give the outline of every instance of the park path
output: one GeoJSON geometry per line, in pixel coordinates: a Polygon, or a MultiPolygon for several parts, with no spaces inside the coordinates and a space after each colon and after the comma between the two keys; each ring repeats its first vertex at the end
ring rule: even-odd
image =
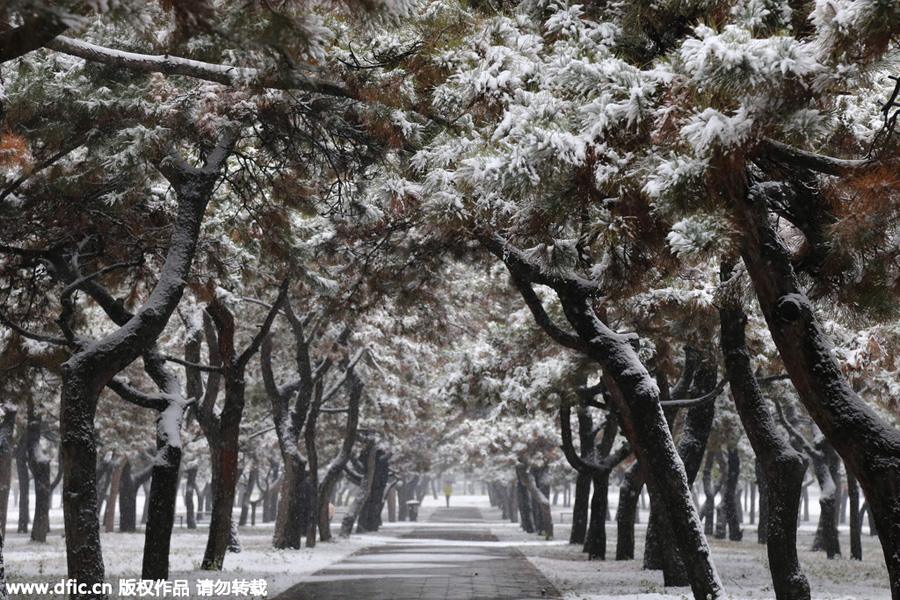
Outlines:
{"type": "Polygon", "coordinates": [[[498,541],[490,532],[489,525],[478,523],[483,520],[480,511],[473,507],[435,509],[428,522],[408,533],[401,539],[363,550],[310,576],[276,597],[282,600],[515,600],[559,598],[559,594],[539,571],[516,548],[490,543],[498,541]]]}

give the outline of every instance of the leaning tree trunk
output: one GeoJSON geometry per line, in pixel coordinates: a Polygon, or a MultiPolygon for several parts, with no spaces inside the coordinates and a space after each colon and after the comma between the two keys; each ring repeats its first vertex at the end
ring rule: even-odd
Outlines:
{"type": "MultiPolygon", "coordinates": [[[[578,471],[575,488],[574,499],[572,509],[572,523],[569,544],[585,544],[588,526],[589,510],[591,503],[591,490],[592,478],[591,474],[578,471]]],[[[594,442],[593,420],[586,406],[580,406],[577,415],[579,427],[580,453],[582,458],[586,459],[592,454],[594,442]]]]}
{"type": "MultiPolygon", "coordinates": [[[[715,396],[710,396],[716,387],[716,369],[703,361],[699,352],[691,348],[685,348],[685,365],[683,375],[670,393],[673,404],[683,400],[705,398],[702,402],[696,402],[689,406],[684,422],[683,431],[678,443],[678,453],[684,464],[689,487],[693,484],[702,463],[715,413],[715,396]]],[[[644,569],[662,568],[665,586],[689,586],[689,578],[671,534],[671,529],[664,505],[657,499],[656,506],[662,507],[655,516],[652,510],[648,525],[644,559],[644,569]]],[[[654,505],[651,501],[651,510],[654,505]]]]}
{"type": "Polygon", "coordinates": [[[802,402],[825,436],[834,446],[863,489],[876,522],[889,576],[892,597],[900,600],[900,504],[896,500],[900,495],[900,432],[886,423],[856,393],[845,378],[807,298],[794,273],[788,252],[769,220],[767,198],[771,191],[768,186],[756,185],[750,191],[744,170],[734,168],[728,192],[737,224],[742,232],[741,251],[774,342],[802,402]]]}
{"type": "Polygon", "coordinates": [[[648,486],[662,498],[673,517],[672,524],[673,535],[690,577],[693,595],[698,599],[721,598],[724,593],[707,545],[687,481],[683,464],[680,460],[660,403],[660,390],[639,358],[636,349],[637,336],[615,332],[604,323],[594,310],[591,285],[574,276],[548,274],[534,264],[520,251],[509,246],[501,237],[481,239],[491,252],[505,263],[516,285],[539,324],[559,343],[583,353],[602,366],[605,374],[614,381],[617,392],[611,394],[625,434],[645,474],[648,486]],[[533,282],[551,285],[575,334],[560,329],[550,318],[533,288],[533,282]]]}
{"type": "Polygon", "coordinates": [[[334,487],[350,458],[356,439],[358,426],[360,401],[364,385],[363,380],[353,371],[349,371],[348,375],[349,391],[347,424],[345,433],[340,450],[328,467],[320,485],[319,496],[322,500],[318,515],[320,538],[323,542],[332,539],[329,510],[329,503],[334,487]]]}
{"type": "MultiPolygon", "coordinates": [[[[810,588],[797,556],[797,524],[802,486],[808,462],[780,435],[755,376],[745,334],[747,317],[740,304],[740,293],[736,291],[723,300],[719,309],[720,321],[720,343],[732,396],[742,424],[757,458],[760,499],[759,526],[761,530],[759,543],[767,543],[768,561],[777,600],[809,600],[810,588]]],[[[729,280],[733,274],[730,265],[722,264],[721,275],[723,280],[729,280]]]]}

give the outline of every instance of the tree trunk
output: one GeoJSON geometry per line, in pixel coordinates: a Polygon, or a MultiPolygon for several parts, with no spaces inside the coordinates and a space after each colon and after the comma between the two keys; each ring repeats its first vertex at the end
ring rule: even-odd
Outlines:
{"type": "Polygon", "coordinates": [[[115,513],[120,487],[122,471],[126,463],[121,461],[114,467],[110,482],[109,490],[104,515],[104,530],[108,533],[115,531],[115,513]]]}
{"type": "Polygon", "coordinates": [[[349,537],[359,514],[361,510],[372,490],[372,484],[375,475],[376,455],[374,443],[370,440],[360,454],[360,460],[365,462],[365,470],[361,479],[357,494],[352,503],[342,522],[340,535],[343,537],[349,537]]]}
{"type": "Polygon", "coordinates": [[[724,512],[728,530],[728,536],[730,541],[740,541],[742,538],[742,531],[740,527],[740,500],[738,492],[738,486],[740,474],[740,455],[737,446],[728,447],[727,454],[728,468],[725,489],[723,494],[724,512]]]}
{"type": "Polygon", "coordinates": [[[609,476],[610,472],[606,470],[595,472],[591,477],[593,489],[590,507],[590,520],[583,551],[588,554],[588,560],[605,560],[607,540],[606,529],[606,518],[608,510],[609,476]]]}
{"type": "Polygon", "coordinates": [[[26,435],[27,439],[27,458],[34,482],[35,492],[35,499],[34,516],[32,525],[31,540],[35,542],[45,543],[50,529],[49,518],[51,498],[50,458],[43,451],[40,444],[41,438],[42,418],[35,410],[33,404],[29,402],[28,406],[26,435]]]}
{"type": "Polygon", "coordinates": [[[537,529],[539,534],[548,539],[552,539],[553,535],[553,527],[550,503],[548,498],[539,488],[532,469],[529,469],[528,464],[521,461],[516,465],[516,472],[519,483],[524,487],[530,497],[532,508],[532,515],[537,514],[539,518],[533,520],[533,529],[530,533],[537,529]]]}
{"type": "Polygon", "coordinates": [[[616,516],[617,530],[616,560],[633,560],[635,555],[635,524],[637,516],[639,498],[644,485],[643,474],[635,461],[626,471],[624,479],[619,492],[619,502],[616,516]]]}
{"type": "Polygon", "coordinates": [[[849,519],[851,559],[856,560],[862,560],[861,533],[862,527],[862,521],[860,512],[859,497],[859,488],[855,478],[848,471],[847,476],[847,482],[849,506],[849,519]]]}
{"type": "Polygon", "coordinates": [[[152,465],[147,465],[132,476],[133,469],[131,461],[127,461],[124,466],[120,480],[119,505],[120,520],[119,529],[122,533],[136,532],[137,519],[136,510],[137,492],[152,475],[152,465]]]}
{"type": "Polygon", "coordinates": [[[584,473],[578,473],[576,479],[574,495],[572,507],[572,524],[570,535],[569,543],[584,545],[588,527],[589,509],[591,505],[591,488],[592,480],[591,475],[584,473]]]}
{"type": "Polygon", "coordinates": [[[900,503],[895,501],[900,495],[900,432],[886,423],[856,394],[843,375],[809,302],[794,273],[787,250],[769,221],[767,205],[768,186],[756,185],[750,191],[745,173],[736,168],[729,193],[736,220],[742,232],[741,252],[774,341],[802,402],[826,438],[831,442],[861,486],[876,520],[894,598],[900,598],[900,503]]]}
{"type": "Polygon", "coordinates": [[[357,526],[357,533],[373,532],[378,530],[381,524],[381,516],[384,500],[384,492],[387,486],[389,474],[389,462],[391,453],[380,447],[375,447],[375,463],[370,492],[360,511],[357,526]]]}
{"type": "Polygon", "coordinates": [[[768,485],[762,464],[758,456],[755,462],[755,469],[759,494],[758,534],[758,544],[766,544],[768,537],[768,485]]]}
{"type": "MultiPolygon", "coordinates": [[[[760,490],[759,543],[767,543],[768,561],[777,600],[808,600],[810,596],[809,584],[799,562],[796,549],[796,537],[800,495],[807,465],[806,460],[779,435],[776,425],[756,380],[746,343],[745,332],[747,317],[735,296],[719,308],[721,332],[720,342],[732,396],[740,418],[757,458],[757,475],[760,490]]],[[[722,280],[731,278],[731,270],[726,264],[722,269],[722,280]]]]}
{"type": "Polygon", "coordinates": [[[308,509],[306,487],[306,463],[297,451],[281,455],[285,461],[285,469],[276,519],[273,546],[278,549],[292,548],[297,549],[302,546],[302,536],[305,531],[308,509]]]}
{"type": "Polygon", "coordinates": [[[27,460],[27,433],[23,433],[16,447],[15,454],[15,459],[18,483],[19,498],[18,503],[18,520],[17,533],[28,533],[30,525],[30,475],[27,460]]]}
{"type": "MultiPolygon", "coordinates": [[[[6,531],[9,498],[11,489],[11,481],[12,461],[15,451],[15,444],[13,436],[17,410],[15,405],[5,401],[0,407],[3,411],[2,419],[0,419],[0,552],[2,552],[2,541],[6,531]]],[[[5,579],[1,579],[0,585],[5,585],[5,579]]],[[[2,565],[2,554],[0,554],[0,565],[2,565]]]]}
{"type": "MultiPolygon", "coordinates": [[[[340,450],[328,467],[320,485],[318,494],[321,506],[318,511],[320,539],[325,542],[332,539],[329,510],[329,503],[335,485],[339,479],[350,459],[357,435],[360,402],[364,386],[362,379],[352,370],[348,375],[349,388],[348,401],[348,413],[345,433],[340,450]]],[[[406,507],[405,503],[401,503],[401,511],[406,507]]]]}
{"type": "Polygon", "coordinates": [[[186,527],[189,529],[197,529],[196,513],[194,499],[198,491],[196,481],[198,466],[190,467],[185,470],[185,487],[184,491],[185,517],[186,527]]]}
{"type": "Polygon", "coordinates": [[[518,470],[515,484],[518,508],[521,528],[527,533],[535,533],[535,527],[531,497],[518,475],[518,470]]]}

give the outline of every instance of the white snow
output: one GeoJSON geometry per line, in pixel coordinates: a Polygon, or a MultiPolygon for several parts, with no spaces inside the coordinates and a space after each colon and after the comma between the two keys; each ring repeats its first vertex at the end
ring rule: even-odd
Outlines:
{"type": "MultiPolygon", "coordinates": [[[[418,523],[385,523],[379,532],[318,544],[315,549],[275,550],[271,548],[272,524],[241,527],[244,552],[227,555],[222,573],[198,571],[206,540],[206,527],[191,531],[176,525],[172,541],[170,580],[187,580],[193,594],[198,579],[265,579],[270,598],[314,573],[346,559],[339,574],[317,575],[317,582],[360,577],[345,574],[345,569],[382,569],[382,577],[400,577],[404,568],[438,567],[443,560],[452,563],[485,559],[476,552],[466,553],[464,547],[517,547],[559,590],[566,600],[682,600],[691,598],[690,588],[664,588],[660,572],[642,571],[640,560],[615,562],[615,523],[607,523],[609,560],[588,562],[578,547],[567,544],[571,520],[571,508],[553,505],[556,539],[549,542],[521,530],[518,525],[501,520],[499,510],[490,507],[487,496],[452,495],[451,506],[478,506],[486,521],[439,523],[427,522],[430,515],[445,503],[429,496],[424,499],[418,523]],[[435,539],[403,539],[399,536],[417,527],[432,529],[488,529],[498,538],[498,542],[439,541],[446,552],[435,551],[435,539]],[[428,547],[423,554],[403,552],[392,556],[400,562],[385,563],[376,555],[350,556],[365,547],[395,545],[428,547]]],[[[800,524],[800,559],[808,575],[815,600],[888,600],[890,596],[879,543],[864,528],[862,563],[844,558],[828,561],[822,553],[808,552],[815,529],[818,507],[816,494],[810,493],[810,520],[800,524]]],[[[773,598],[764,547],[755,543],[755,526],[745,525],[743,542],[710,540],[709,546],[730,600],[756,600],[773,598]]],[[[28,534],[14,533],[16,508],[11,505],[5,553],[8,578],[13,582],[56,582],[65,577],[65,551],[58,495],[51,516],[53,529],[46,545],[30,543],[28,534]]],[[[117,588],[119,578],[140,578],[143,534],[102,533],[102,540],[108,580],[117,588]]],[[[647,512],[642,508],[636,534],[636,555],[641,557],[647,512]]],[[[611,485],[610,512],[615,515],[619,490],[611,485]]],[[[846,525],[841,527],[842,549],[849,554],[846,525]]],[[[345,509],[339,508],[335,524],[345,509]]]]}

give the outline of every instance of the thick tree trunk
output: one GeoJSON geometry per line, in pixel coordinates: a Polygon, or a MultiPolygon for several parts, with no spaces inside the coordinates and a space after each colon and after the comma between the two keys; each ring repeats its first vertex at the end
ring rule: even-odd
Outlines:
{"type": "Polygon", "coordinates": [[[816,448],[824,463],[821,468],[827,471],[827,476],[823,480],[827,494],[824,489],[820,495],[820,516],[812,549],[816,551],[825,551],[828,558],[832,558],[841,555],[840,542],[838,532],[841,492],[840,469],[841,461],[833,446],[820,436],[820,439],[816,440],[816,448]]]}
{"type": "Polygon", "coordinates": [[[380,447],[375,447],[375,465],[370,492],[360,511],[357,526],[357,533],[373,532],[378,530],[381,524],[381,514],[384,502],[384,493],[388,483],[389,473],[389,461],[392,453],[380,447]]]}
{"type": "Polygon", "coordinates": [[[862,487],[876,521],[890,580],[892,596],[900,600],[900,504],[896,500],[900,495],[900,432],[886,423],[856,394],[843,375],[809,302],[793,271],[788,252],[769,221],[767,206],[768,187],[759,184],[749,191],[745,172],[736,168],[729,192],[736,220],[743,234],[741,252],[774,341],[802,402],[825,436],[834,446],[862,487]]]}
{"type": "MultiPolygon", "coordinates": [[[[212,509],[210,519],[210,530],[206,548],[201,566],[201,570],[221,570],[229,546],[232,540],[232,517],[238,474],[239,444],[238,440],[239,428],[239,420],[232,419],[228,427],[222,422],[220,438],[214,442],[210,440],[212,479],[212,509]]],[[[232,389],[232,393],[239,393],[243,398],[243,390],[232,389]]]]}
{"type": "Polygon", "coordinates": [[[635,462],[626,470],[624,479],[619,491],[619,501],[616,515],[617,533],[616,560],[633,560],[635,556],[635,526],[637,515],[639,498],[644,485],[643,474],[638,464],[635,462]]]}
{"type": "MultiPolygon", "coordinates": [[[[757,458],[757,474],[760,490],[759,543],[766,543],[776,600],[808,600],[810,596],[809,584],[799,562],[796,549],[796,533],[801,490],[807,466],[807,461],[782,438],[756,380],[746,343],[745,332],[747,317],[735,296],[719,308],[721,331],[720,341],[731,391],[740,418],[757,458]]],[[[723,265],[722,278],[727,281],[731,276],[731,268],[723,265]]]]}
{"type": "Polygon", "coordinates": [[[520,526],[527,533],[535,533],[535,527],[531,497],[526,488],[519,478],[517,474],[515,483],[520,526]]]}
{"type": "Polygon", "coordinates": [[[278,549],[292,548],[296,549],[302,547],[302,538],[307,520],[308,504],[308,487],[306,483],[306,463],[297,451],[281,455],[285,461],[285,469],[276,519],[273,546],[278,549]]]}

